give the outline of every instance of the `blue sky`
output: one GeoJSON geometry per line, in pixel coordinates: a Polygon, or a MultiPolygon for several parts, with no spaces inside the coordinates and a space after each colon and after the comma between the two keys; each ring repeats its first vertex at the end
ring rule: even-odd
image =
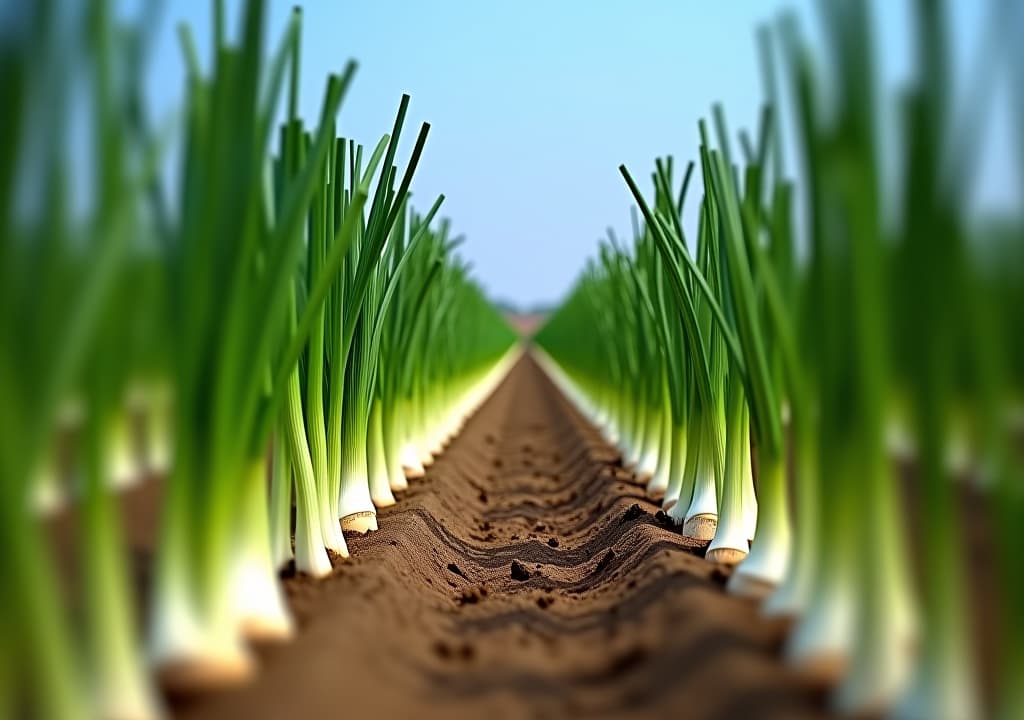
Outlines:
{"type": "MultiPolygon", "coordinates": [[[[656,156],[671,153],[684,162],[696,155],[696,124],[716,100],[724,103],[732,127],[754,126],[762,98],[754,39],[755,26],[792,7],[811,36],[817,28],[813,1],[685,0],[475,2],[470,0],[368,2],[312,0],[304,4],[301,106],[305,116],[316,118],[327,72],[340,69],[350,57],[360,62],[355,82],[339,117],[339,132],[369,144],[389,130],[402,92],[411,94],[410,121],[430,121],[431,135],[413,187],[418,206],[426,208],[439,192],[447,195],[443,211],[467,240],[462,249],[491,295],[523,305],[555,301],[564,294],[609,224],[624,235],[629,225],[629,195],[616,170],[621,162],[645,178],[656,156]]],[[[174,30],[177,21],[190,22],[202,49],[209,48],[210,2],[168,2],[149,71],[150,102],[158,118],[169,116],[180,102],[184,70],[174,30]]],[[[890,86],[907,75],[909,48],[906,0],[873,2],[883,72],[890,86]]],[[[990,124],[981,203],[1007,206],[1018,194],[1010,153],[997,150],[1010,141],[1008,113],[996,111],[990,124]]],[[[973,53],[987,1],[950,1],[957,53],[963,58],[973,53]]],[[[272,43],[280,37],[293,3],[269,2],[272,43]]],[[[407,158],[415,128],[409,128],[403,152],[407,158]]],[[[232,20],[241,1],[228,0],[232,20]]]]}

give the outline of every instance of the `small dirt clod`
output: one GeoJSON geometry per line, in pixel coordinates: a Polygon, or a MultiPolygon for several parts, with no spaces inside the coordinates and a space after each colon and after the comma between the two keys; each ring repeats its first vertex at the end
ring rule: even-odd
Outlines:
{"type": "Polygon", "coordinates": [[[647,514],[639,505],[634,503],[627,509],[622,518],[623,522],[628,522],[633,521],[647,514]]]}
{"type": "Polygon", "coordinates": [[[482,598],[481,594],[472,589],[465,589],[456,599],[456,603],[461,607],[467,605],[473,605],[478,603],[482,598]]]}
{"type": "Polygon", "coordinates": [[[675,530],[676,527],[671,517],[669,517],[664,511],[660,510],[654,515],[654,520],[657,525],[668,530],[675,530]]]}
{"type": "Polygon", "coordinates": [[[530,578],[530,572],[517,560],[513,560],[510,571],[510,574],[513,579],[520,582],[524,582],[530,578]]]}

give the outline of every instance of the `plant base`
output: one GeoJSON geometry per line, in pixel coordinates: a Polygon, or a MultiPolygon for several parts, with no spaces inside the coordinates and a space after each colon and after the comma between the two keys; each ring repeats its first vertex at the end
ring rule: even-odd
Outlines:
{"type": "Polygon", "coordinates": [[[849,666],[848,657],[844,654],[837,652],[829,652],[803,658],[794,664],[799,673],[817,685],[832,687],[836,685],[846,676],[849,666]]]}
{"type": "Polygon", "coordinates": [[[378,497],[370,496],[375,507],[380,508],[389,507],[396,504],[396,499],[390,493],[385,496],[376,496],[378,497]]]}
{"type": "Polygon", "coordinates": [[[361,534],[377,530],[378,526],[376,518],[376,513],[371,511],[363,511],[347,515],[341,518],[342,529],[361,534]]]}
{"type": "Polygon", "coordinates": [[[721,547],[708,550],[705,556],[708,561],[731,565],[735,565],[741,562],[747,556],[747,552],[739,549],[726,547],[721,547]]]}
{"type": "Polygon", "coordinates": [[[282,642],[291,638],[294,634],[294,629],[290,619],[287,615],[275,617],[245,618],[240,623],[240,631],[246,639],[255,642],[282,642]]]}
{"type": "Polygon", "coordinates": [[[255,664],[248,652],[241,650],[237,652],[225,652],[199,657],[185,657],[162,664],[158,672],[158,679],[161,686],[171,693],[180,694],[191,694],[239,686],[251,680],[255,674],[255,664]]]}
{"type": "Polygon", "coordinates": [[[411,479],[417,479],[425,476],[425,469],[421,464],[414,466],[403,465],[403,471],[406,478],[411,479]]]}
{"type": "Polygon", "coordinates": [[[718,521],[717,515],[708,513],[701,513],[688,519],[683,523],[682,530],[682,535],[693,540],[710,542],[716,534],[718,521]]]}

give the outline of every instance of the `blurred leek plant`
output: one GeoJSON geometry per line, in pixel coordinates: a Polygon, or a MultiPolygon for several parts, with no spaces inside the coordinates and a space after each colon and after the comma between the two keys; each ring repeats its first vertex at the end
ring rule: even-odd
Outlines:
{"type": "Polygon", "coordinates": [[[713,108],[714,145],[701,122],[698,169],[702,187],[694,245],[683,230],[683,212],[692,166],[675,185],[672,158],[657,161],[650,197],[620,168],[640,213],[632,248],[624,248],[612,236],[538,336],[542,364],[605,432],[687,537],[707,544],[707,558],[735,565],[727,589],[760,599],[764,613],[793,619],[785,653],[792,663],[835,684],[836,708],[851,713],[882,710],[906,718],[1018,717],[1021,705],[1021,573],[1010,548],[1019,547],[1024,496],[1021,449],[1020,289],[1024,286],[1024,201],[1010,218],[978,220],[969,210],[983,138],[979,128],[991,105],[995,78],[1006,77],[1015,102],[1018,143],[1024,117],[1019,111],[1024,65],[1006,27],[1021,27],[1020,7],[995,2],[968,91],[953,92],[953,59],[942,2],[912,2],[914,74],[894,103],[881,99],[868,2],[831,0],[820,7],[827,58],[817,59],[791,15],[758,36],[768,101],[755,136],[742,133],[736,156],[721,107],[713,108]],[[967,495],[980,492],[993,512],[991,551],[1002,559],[991,589],[1000,610],[1002,687],[994,698],[980,697],[966,550],[967,495]],[[896,175],[884,172],[880,119],[896,119],[896,175]],[[782,145],[787,118],[796,141],[799,173],[787,173],[782,145]],[[645,447],[657,447],[656,458],[643,460],[645,447]]]}
{"type": "Polygon", "coordinates": [[[186,26],[178,29],[187,77],[180,125],[158,134],[147,117],[142,80],[158,3],[150,3],[134,24],[119,23],[109,2],[88,0],[72,8],[44,0],[12,12],[0,40],[0,391],[0,530],[10,549],[0,561],[0,581],[9,604],[0,623],[0,716],[150,718],[163,715],[157,687],[187,689],[240,681],[256,669],[245,641],[286,639],[293,627],[277,574],[293,557],[297,571],[322,577],[333,568],[327,551],[347,556],[343,531],[376,529],[375,506],[387,506],[407,484],[402,466],[416,473],[430,460],[501,378],[516,356],[513,334],[470,277],[444,222],[435,222],[442,197],[422,216],[411,208],[411,184],[429,128],[424,123],[403,170],[397,152],[410,98],[403,96],[394,126],[365,157],[362,146],[337,135],[336,117],[355,73],[353,62],[327,80],[317,124],[308,130],[298,114],[300,11],[296,8],[273,54],[266,57],[266,2],[247,0],[240,8],[237,38],[228,39],[224,2],[215,0],[208,67],[186,26]],[[140,482],[153,485],[159,496],[160,525],[151,581],[134,572],[120,526],[122,488],[140,482]],[[72,579],[49,551],[49,521],[75,526],[80,558],[72,579]],[[170,148],[179,150],[175,189],[163,187],[170,148]],[[148,640],[139,632],[139,590],[147,599],[148,640]],[[285,84],[290,88],[282,126],[276,131],[285,84]],[[88,127],[86,142],[71,125],[88,127]]]}

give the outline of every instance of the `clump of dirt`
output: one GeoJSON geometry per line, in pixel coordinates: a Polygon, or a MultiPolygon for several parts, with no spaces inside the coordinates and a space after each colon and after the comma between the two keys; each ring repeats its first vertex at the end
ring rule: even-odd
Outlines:
{"type": "Polygon", "coordinates": [[[512,579],[520,582],[524,582],[530,578],[530,572],[517,560],[513,560],[510,570],[510,575],[512,579]]]}
{"type": "Polygon", "coordinates": [[[467,661],[472,660],[475,655],[475,651],[472,645],[464,644],[453,647],[443,641],[438,641],[434,646],[434,653],[443,661],[458,660],[467,661]]]}
{"type": "Polygon", "coordinates": [[[633,503],[622,516],[622,521],[627,522],[632,522],[648,514],[641,508],[639,504],[633,503]]]}
{"type": "Polygon", "coordinates": [[[655,514],[654,519],[655,523],[661,528],[669,530],[676,531],[677,527],[673,520],[663,510],[658,510],[655,514]]]}
{"type": "Polygon", "coordinates": [[[481,601],[487,594],[485,590],[474,588],[467,588],[462,591],[460,595],[455,599],[458,606],[473,605],[481,601]]]}

